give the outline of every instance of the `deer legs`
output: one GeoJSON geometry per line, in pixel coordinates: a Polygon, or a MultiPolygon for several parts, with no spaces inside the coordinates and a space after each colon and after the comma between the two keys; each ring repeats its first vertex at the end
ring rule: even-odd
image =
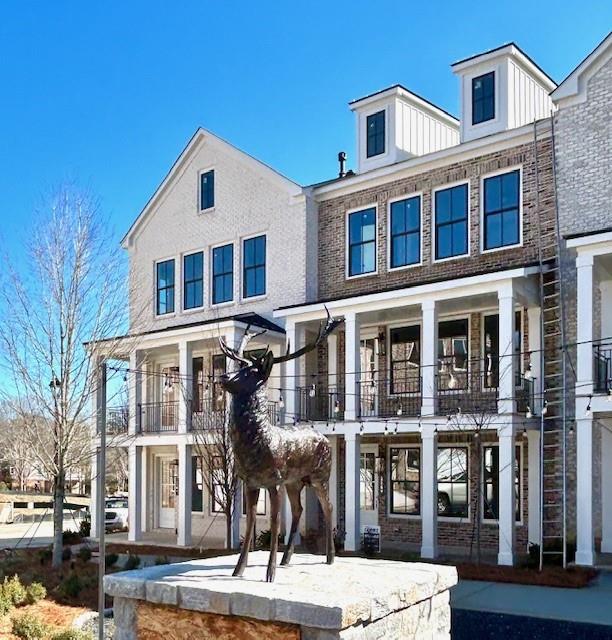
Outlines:
{"type": "Polygon", "coordinates": [[[327,564],[333,564],[335,556],[335,549],[333,537],[332,522],[332,506],[329,497],[329,492],[328,483],[318,485],[312,485],[318,499],[324,515],[326,528],[326,548],[327,564]]]}
{"type": "Polygon", "coordinates": [[[273,582],[275,577],[277,551],[278,549],[278,539],[280,527],[280,512],[281,498],[277,487],[271,487],[269,491],[271,511],[271,533],[270,552],[266,578],[266,582],[273,582]]]}
{"type": "Polygon", "coordinates": [[[303,509],[301,503],[300,496],[302,485],[286,485],[287,496],[290,502],[292,517],[291,527],[285,551],[281,561],[281,565],[288,565],[294,550],[294,539],[296,534],[303,509]]]}
{"type": "Polygon", "coordinates": [[[247,565],[249,551],[251,544],[254,531],[258,498],[259,492],[259,488],[253,489],[249,487],[246,491],[246,499],[247,517],[246,532],[238,562],[233,572],[233,576],[242,576],[243,572],[247,565]]]}

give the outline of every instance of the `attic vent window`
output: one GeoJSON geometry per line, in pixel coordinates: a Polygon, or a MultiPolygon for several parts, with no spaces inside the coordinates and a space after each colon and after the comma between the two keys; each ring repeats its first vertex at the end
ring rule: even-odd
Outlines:
{"type": "Polygon", "coordinates": [[[210,170],[200,175],[200,209],[203,211],[214,207],[214,170],[210,170]]]}
{"type": "Polygon", "coordinates": [[[385,153],[385,111],[383,110],[368,116],[366,122],[367,144],[367,157],[370,158],[385,153]]]}
{"type": "Polygon", "coordinates": [[[490,72],[481,76],[472,79],[472,125],[495,119],[495,72],[490,72]]]}

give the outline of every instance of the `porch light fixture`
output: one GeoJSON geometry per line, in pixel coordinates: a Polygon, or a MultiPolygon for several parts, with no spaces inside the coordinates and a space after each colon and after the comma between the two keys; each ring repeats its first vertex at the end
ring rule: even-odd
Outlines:
{"type": "Polygon", "coordinates": [[[336,400],[334,406],[334,413],[337,414],[340,412],[340,405],[338,400],[336,400]]]}
{"type": "Polygon", "coordinates": [[[362,421],[360,424],[360,433],[362,433],[364,429],[364,425],[362,421]]]}
{"type": "Polygon", "coordinates": [[[542,416],[545,416],[547,414],[548,410],[547,405],[548,407],[548,402],[549,401],[545,400],[541,412],[542,416]]]}
{"type": "Polygon", "coordinates": [[[573,436],[574,432],[574,428],[573,423],[571,423],[569,429],[569,435],[572,436],[573,436]]]}
{"type": "Polygon", "coordinates": [[[388,436],[388,427],[386,423],[385,422],[384,433],[383,431],[383,436],[386,437],[388,436]]]}
{"type": "Polygon", "coordinates": [[[401,416],[403,413],[403,409],[401,404],[400,404],[396,412],[397,416],[401,416]]]}
{"type": "Polygon", "coordinates": [[[585,411],[585,415],[586,417],[590,417],[592,416],[592,412],[591,403],[592,397],[590,394],[588,397],[588,403],[585,411]]]}
{"type": "Polygon", "coordinates": [[[524,416],[528,419],[529,419],[533,417],[533,414],[530,406],[527,406],[526,415],[524,416]]]}
{"type": "Polygon", "coordinates": [[[314,398],[316,394],[316,386],[313,382],[309,390],[309,397],[314,398]]]}
{"type": "Polygon", "coordinates": [[[378,345],[379,355],[382,356],[386,356],[386,334],[384,329],[379,330],[378,339],[378,345]]]}
{"type": "Polygon", "coordinates": [[[396,422],[395,425],[394,433],[396,433],[397,435],[398,431],[398,422],[396,422]]]}
{"type": "Polygon", "coordinates": [[[285,404],[284,405],[284,400],[282,394],[282,392],[279,396],[279,408],[282,409],[284,408],[285,404]]]}
{"type": "Polygon", "coordinates": [[[449,377],[448,384],[447,383],[448,389],[454,390],[457,386],[457,380],[453,373],[451,372],[449,377]]]}
{"type": "Polygon", "coordinates": [[[529,361],[527,365],[526,369],[524,373],[524,377],[526,380],[530,380],[534,377],[533,376],[531,361],[531,352],[529,352],[529,361]]]}
{"type": "Polygon", "coordinates": [[[220,391],[217,397],[217,401],[220,402],[222,402],[224,398],[224,394],[223,391],[220,391]]]}

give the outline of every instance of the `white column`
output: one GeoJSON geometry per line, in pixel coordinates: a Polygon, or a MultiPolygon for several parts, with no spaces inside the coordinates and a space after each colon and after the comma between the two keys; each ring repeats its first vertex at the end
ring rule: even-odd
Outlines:
{"type": "Polygon", "coordinates": [[[336,417],[335,408],[335,403],[340,400],[337,394],[338,382],[338,369],[337,365],[338,351],[338,339],[337,332],[329,335],[327,339],[328,355],[327,365],[328,377],[328,389],[330,406],[329,407],[329,418],[333,418],[336,417]]]}
{"type": "Polygon", "coordinates": [[[437,303],[433,300],[426,300],[421,304],[422,316],[422,334],[421,338],[422,346],[421,364],[422,390],[422,401],[421,416],[431,416],[435,414],[436,378],[437,368],[438,330],[437,303]]]}
{"type": "Polygon", "coordinates": [[[97,539],[99,537],[97,511],[98,499],[98,473],[99,447],[95,444],[92,448],[91,465],[91,477],[90,500],[90,536],[97,539]]]}
{"type": "Polygon", "coordinates": [[[437,520],[438,516],[437,509],[437,436],[432,425],[425,425],[422,432],[422,453],[421,485],[422,497],[421,503],[422,535],[421,557],[426,558],[437,558],[437,520]]]}
{"type": "Polygon", "coordinates": [[[360,550],[361,543],[360,514],[360,435],[354,432],[345,433],[345,530],[346,534],[345,541],[345,550],[350,551],[360,550]]]}
{"type": "Polygon", "coordinates": [[[540,484],[541,480],[540,473],[540,434],[539,430],[529,430],[527,433],[527,445],[528,449],[527,454],[528,476],[528,543],[541,545],[541,489],[540,484]]]}
{"type": "Polygon", "coordinates": [[[593,420],[589,417],[584,417],[586,412],[586,398],[576,398],[576,446],[577,452],[576,473],[577,511],[576,515],[577,537],[576,564],[590,566],[594,564],[593,499],[593,420]]]}
{"type": "MultiPolygon", "coordinates": [[[[300,364],[299,359],[292,359],[285,363],[283,394],[285,405],[285,422],[291,424],[298,418],[299,408],[297,389],[301,385],[300,374],[300,364]]],[[[288,322],[285,328],[286,332],[287,345],[293,351],[301,347],[304,340],[304,331],[302,327],[292,322],[288,322]]]]}
{"type": "Polygon", "coordinates": [[[234,503],[232,515],[231,538],[230,543],[232,549],[240,549],[240,527],[242,512],[242,498],[243,486],[240,480],[237,483],[236,492],[234,498],[234,503]]]}
{"type": "Polygon", "coordinates": [[[612,434],[609,423],[601,425],[601,459],[600,466],[602,474],[601,482],[602,524],[602,532],[601,551],[604,553],[612,553],[612,434]]]}
{"type": "Polygon", "coordinates": [[[128,451],[128,501],[129,523],[128,540],[131,542],[140,540],[142,536],[141,515],[140,501],[142,493],[142,448],[134,444],[130,444],[128,451]]]}
{"type": "Polygon", "coordinates": [[[499,517],[498,521],[499,537],[498,565],[513,565],[514,561],[515,535],[515,441],[512,423],[498,429],[499,447],[499,517]]]}
{"type": "Polygon", "coordinates": [[[141,371],[143,363],[143,356],[141,350],[134,350],[130,355],[129,365],[130,371],[128,375],[129,403],[129,422],[128,427],[130,435],[135,435],[140,425],[140,407],[142,400],[142,395],[143,377],[141,371]]]}
{"type": "Polygon", "coordinates": [[[513,414],[515,409],[515,361],[513,344],[514,340],[514,297],[512,284],[507,284],[498,291],[499,319],[499,386],[498,391],[499,395],[498,408],[499,413],[513,414]]]}
{"type": "Polygon", "coordinates": [[[542,405],[541,396],[543,389],[543,383],[541,365],[542,360],[541,356],[542,342],[541,319],[541,307],[530,307],[527,309],[528,329],[528,349],[530,353],[530,362],[532,375],[535,380],[534,391],[535,395],[534,402],[535,407],[530,407],[534,413],[539,414],[542,405]]]}
{"type": "Polygon", "coordinates": [[[358,393],[359,389],[360,349],[360,327],[357,315],[353,312],[347,312],[345,315],[345,410],[344,417],[345,421],[352,421],[357,420],[359,413],[359,400],[358,393]]]}
{"type": "Polygon", "coordinates": [[[142,447],[142,460],[141,464],[142,468],[141,499],[141,529],[143,533],[147,531],[149,519],[148,514],[149,503],[148,498],[148,489],[149,485],[148,478],[149,459],[147,447],[142,447]]]}
{"type": "Polygon", "coordinates": [[[180,393],[178,413],[178,433],[185,433],[189,432],[191,428],[192,408],[193,372],[192,346],[190,342],[184,341],[179,342],[179,357],[180,393]]]}
{"type": "MultiPolygon", "coordinates": [[[[577,391],[577,395],[587,395],[592,393],[593,387],[593,346],[592,341],[594,337],[594,258],[590,255],[579,255],[576,261],[577,267],[577,391]]],[[[578,409],[576,415],[579,416],[578,409]]]]}
{"type": "Polygon", "coordinates": [[[192,452],[192,446],[187,444],[182,443],[178,445],[178,491],[179,489],[178,502],[177,543],[180,546],[191,546],[192,540],[192,452]]]}
{"type": "Polygon", "coordinates": [[[338,440],[337,436],[329,436],[328,438],[330,445],[332,459],[331,464],[331,469],[329,481],[329,496],[332,507],[332,528],[337,528],[337,508],[338,500],[337,502],[338,488],[338,467],[337,463],[338,447],[338,440]]]}

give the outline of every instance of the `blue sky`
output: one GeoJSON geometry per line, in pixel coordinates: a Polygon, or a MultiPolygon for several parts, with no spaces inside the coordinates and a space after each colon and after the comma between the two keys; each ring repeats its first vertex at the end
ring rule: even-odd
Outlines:
{"type": "Polygon", "coordinates": [[[556,2],[390,2],[222,2],[183,0],[179,2],[141,1],[91,3],[5,0],[0,5],[0,212],[2,243],[18,256],[23,232],[42,193],[63,179],[76,179],[98,193],[120,239],[199,124],[204,126],[303,184],[332,177],[336,171],[336,153],[342,149],[349,153],[349,166],[353,166],[354,122],[346,102],[398,81],[456,115],[458,104],[458,83],[448,66],[454,61],[513,39],[558,82],[605,36],[612,24],[612,3],[608,1],[556,2]]]}

